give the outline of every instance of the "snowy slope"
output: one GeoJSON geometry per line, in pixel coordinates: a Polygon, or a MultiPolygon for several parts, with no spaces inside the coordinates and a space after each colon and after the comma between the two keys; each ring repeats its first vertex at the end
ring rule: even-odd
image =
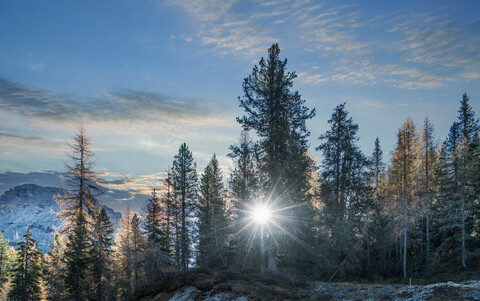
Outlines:
{"type": "MultiPolygon", "coordinates": [[[[58,209],[53,197],[63,192],[58,188],[52,187],[44,187],[33,184],[24,184],[13,188],[5,192],[0,198],[0,230],[10,241],[13,246],[17,241],[22,240],[29,224],[32,229],[33,237],[37,242],[42,250],[45,252],[49,250],[48,245],[53,236],[55,227],[60,227],[60,220],[52,213],[58,209]]],[[[117,225],[121,217],[121,214],[106,206],[104,206],[111,220],[117,225]]]]}

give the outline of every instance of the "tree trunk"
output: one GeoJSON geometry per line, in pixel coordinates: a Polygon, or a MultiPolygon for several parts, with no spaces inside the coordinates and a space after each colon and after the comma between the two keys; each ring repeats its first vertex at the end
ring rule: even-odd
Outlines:
{"type": "Polygon", "coordinates": [[[407,264],[406,260],[406,256],[407,252],[406,253],[407,247],[407,206],[405,201],[404,208],[404,235],[403,254],[403,276],[405,280],[407,276],[407,269],[406,264],[407,264]]]}
{"type": "Polygon", "coordinates": [[[429,264],[430,252],[430,243],[429,226],[429,210],[427,207],[426,220],[426,262],[427,266],[429,264]]]}
{"type": "Polygon", "coordinates": [[[466,262],[466,256],[465,237],[465,199],[463,194],[462,193],[461,208],[461,239],[462,246],[461,255],[462,265],[465,269],[467,267],[466,262]]]}

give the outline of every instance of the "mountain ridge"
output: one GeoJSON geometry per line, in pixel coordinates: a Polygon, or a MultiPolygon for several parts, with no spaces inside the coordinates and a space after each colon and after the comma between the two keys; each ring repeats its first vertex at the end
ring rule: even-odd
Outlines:
{"type": "MultiPolygon", "coordinates": [[[[46,187],[33,184],[22,184],[9,189],[0,196],[0,231],[8,239],[13,247],[17,242],[23,239],[23,235],[29,225],[32,229],[33,238],[36,240],[40,248],[44,253],[50,250],[48,243],[52,240],[56,228],[60,227],[61,221],[55,216],[54,212],[58,210],[58,206],[54,200],[54,196],[63,194],[63,190],[56,187],[46,187]]],[[[105,209],[111,220],[117,226],[122,214],[105,205],[102,205],[105,209]]]]}

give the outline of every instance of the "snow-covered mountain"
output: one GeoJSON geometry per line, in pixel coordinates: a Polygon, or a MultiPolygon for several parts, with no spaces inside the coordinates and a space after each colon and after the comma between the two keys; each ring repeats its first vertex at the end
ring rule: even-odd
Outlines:
{"type": "MultiPolygon", "coordinates": [[[[58,209],[57,205],[54,200],[54,196],[62,193],[61,189],[53,187],[44,187],[33,184],[24,184],[13,188],[7,191],[0,197],[0,230],[6,238],[10,239],[11,245],[15,245],[16,242],[22,240],[28,226],[31,225],[33,237],[38,243],[40,248],[45,252],[49,250],[48,244],[53,237],[55,227],[59,227],[61,223],[59,219],[52,213],[58,209]]],[[[122,215],[110,208],[104,205],[105,208],[111,220],[117,225],[122,215]]]]}

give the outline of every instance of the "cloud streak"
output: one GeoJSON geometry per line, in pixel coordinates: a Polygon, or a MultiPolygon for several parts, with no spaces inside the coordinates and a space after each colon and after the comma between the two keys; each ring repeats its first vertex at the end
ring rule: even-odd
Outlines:
{"type": "MultiPolygon", "coordinates": [[[[62,95],[54,92],[41,90],[15,83],[5,79],[0,79],[0,110],[19,114],[23,116],[56,121],[73,121],[77,122],[85,119],[95,121],[146,121],[171,122],[176,123],[180,121],[187,124],[221,124],[229,121],[221,115],[226,109],[212,102],[198,99],[181,99],[168,97],[158,93],[132,90],[113,92],[94,99],[80,100],[71,95],[62,95]]],[[[36,138],[30,137],[30,141],[36,138]]]]}
{"type": "Polygon", "coordinates": [[[441,7],[428,13],[397,11],[374,15],[363,10],[361,4],[336,6],[307,0],[249,1],[242,2],[231,0],[198,0],[193,6],[190,1],[170,1],[169,3],[183,9],[189,16],[199,41],[204,45],[224,55],[232,55],[238,58],[257,59],[272,42],[279,42],[308,55],[310,66],[320,64],[323,68],[298,70],[302,81],[309,84],[332,83],[351,83],[363,85],[384,85],[409,90],[438,88],[454,81],[480,79],[480,19],[465,23],[447,18],[443,15],[450,7],[441,7]]]}

